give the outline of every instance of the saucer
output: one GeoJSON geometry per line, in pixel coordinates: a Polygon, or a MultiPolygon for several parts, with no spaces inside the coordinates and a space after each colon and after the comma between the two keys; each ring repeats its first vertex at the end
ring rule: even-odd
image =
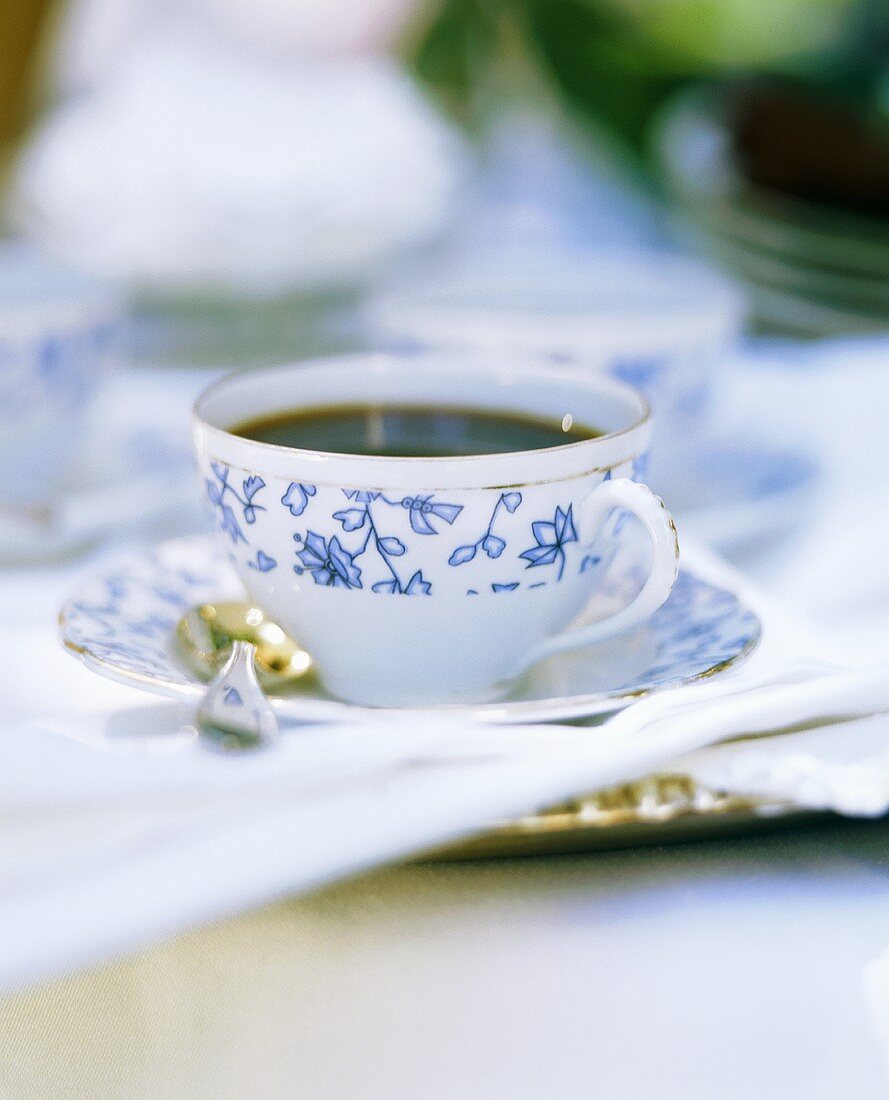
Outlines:
{"type": "Polygon", "coordinates": [[[725,438],[707,441],[691,449],[687,458],[662,470],[655,487],[667,500],[684,533],[727,554],[784,534],[803,519],[820,472],[817,462],[801,452],[725,438]]]}
{"type": "MultiPolygon", "coordinates": [[[[510,698],[494,703],[451,705],[434,709],[460,719],[502,723],[579,719],[617,711],[649,692],[686,683],[717,674],[749,654],[758,643],[761,627],[758,617],[732,592],[683,567],[670,598],[646,624],[624,635],[585,649],[557,655],[539,663],[519,682],[510,698]]],[[[170,540],[151,550],[131,551],[86,583],[61,610],[61,642],[91,669],[111,678],[158,694],[197,701],[206,687],[186,666],[176,649],[175,626],[182,613],[202,602],[245,599],[243,589],[223,551],[209,535],[170,540]]],[[[347,704],[328,695],[313,677],[306,677],[286,694],[269,696],[279,718],[297,721],[336,721],[367,717],[411,717],[421,710],[370,708],[347,704]]],[[[591,619],[603,616],[629,601],[633,594],[626,579],[612,581],[606,576],[589,610],[591,619]]]]}

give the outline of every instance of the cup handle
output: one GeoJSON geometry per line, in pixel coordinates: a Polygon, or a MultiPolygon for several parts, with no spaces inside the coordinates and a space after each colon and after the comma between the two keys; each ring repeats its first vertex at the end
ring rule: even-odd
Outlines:
{"type": "Polygon", "coordinates": [[[553,654],[595,643],[623,632],[648,619],[667,599],[678,576],[679,548],[675,524],[663,501],[646,486],[626,478],[604,481],[585,499],[580,509],[579,530],[580,541],[585,545],[590,543],[615,508],[625,508],[634,514],[644,525],[652,544],[652,562],[649,574],[640,592],[627,606],[608,617],[585,626],[569,630],[545,640],[534,650],[529,665],[553,654]]]}

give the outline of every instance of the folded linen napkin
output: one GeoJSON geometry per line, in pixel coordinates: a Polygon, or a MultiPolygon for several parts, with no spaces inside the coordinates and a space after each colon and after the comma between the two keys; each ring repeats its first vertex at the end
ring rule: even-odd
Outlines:
{"type": "MultiPolygon", "coordinates": [[[[18,986],[116,955],[194,925],[479,831],[493,823],[583,792],[641,776],[657,769],[675,770],[674,761],[732,730],[745,696],[727,702],[725,696],[772,677],[777,721],[804,714],[809,692],[794,684],[804,669],[824,674],[831,647],[810,634],[712,557],[692,549],[687,556],[699,572],[737,587],[764,619],[763,645],[746,664],[712,681],[653,696],[598,726],[480,727],[431,718],[421,724],[392,727],[376,724],[294,728],[269,752],[231,758],[209,750],[196,736],[188,709],[92,679],[62,654],[43,652],[42,683],[58,664],[62,688],[54,699],[51,675],[39,710],[11,703],[20,720],[0,735],[5,766],[0,776],[0,989],[18,986]],[[84,703],[71,705],[71,686],[83,686],[84,703]],[[693,716],[676,708],[682,701],[694,706],[693,716]]],[[[11,685],[19,662],[23,691],[33,700],[32,652],[12,652],[11,685]]]]}

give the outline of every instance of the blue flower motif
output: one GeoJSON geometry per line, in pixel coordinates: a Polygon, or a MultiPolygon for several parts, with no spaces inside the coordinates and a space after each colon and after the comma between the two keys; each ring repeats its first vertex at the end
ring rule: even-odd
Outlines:
{"type": "Polygon", "coordinates": [[[464,506],[432,501],[432,493],[426,496],[404,497],[400,502],[401,506],[410,511],[410,523],[412,528],[417,534],[426,535],[434,535],[439,533],[430,521],[431,517],[440,518],[451,526],[462,511],[464,506]]]}
{"type": "Polygon", "coordinates": [[[327,542],[323,537],[312,530],[306,533],[304,547],[295,553],[303,565],[293,567],[298,573],[308,569],[317,585],[357,589],[362,587],[360,568],[354,564],[353,557],[341,545],[336,537],[327,542]]]}
{"type": "Polygon", "coordinates": [[[527,568],[549,565],[559,560],[558,579],[561,579],[564,570],[565,560],[564,545],[577,541],[577,534],[574,526],[572,506],[570,504],[566,511],[557,506],[553,521],[535,521],[531,526],[537,545],[523,552],[519,556],[528,562],[527,568]]]}
{"type": "Polygon", "coordinates": [[[288,508],[293,516],[299,516],[305,511],[310,497],[315,496],[317,490],[314,485],[303,483],[291,483],[281,499],[281,503],[288,508]]]}

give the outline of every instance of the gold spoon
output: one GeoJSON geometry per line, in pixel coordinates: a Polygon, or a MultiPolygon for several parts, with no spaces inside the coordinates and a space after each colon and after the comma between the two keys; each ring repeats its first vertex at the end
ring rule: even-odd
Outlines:
{"type": "Polygon", "coordinates": [[[192,669],[204,679],[212,680],[231,656],[235,641],[248,642],[255,648],[255,667],[260,684],[265,690],[284,687],[307,675],[312,667],[312,658],[257,606],[239,602],[204,603],[191,609],[177,623],[176,636],[183,655],[192,669]]]}

